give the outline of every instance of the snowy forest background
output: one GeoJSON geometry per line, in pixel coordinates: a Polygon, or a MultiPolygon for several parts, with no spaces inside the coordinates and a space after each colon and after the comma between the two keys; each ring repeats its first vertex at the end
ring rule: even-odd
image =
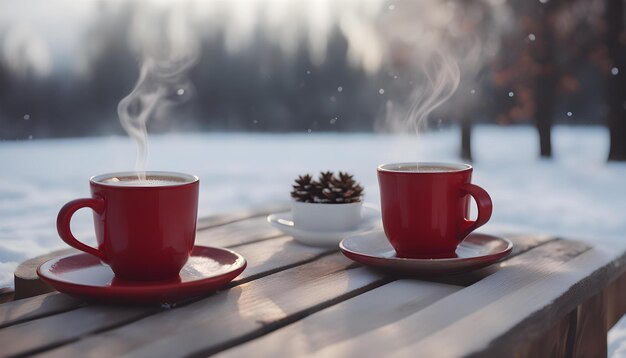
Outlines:
{"type": "Polygon", "coordinates": [[[471,159],[469,131],[475,122],[502,125],[532,124],[541,131],[541,155],[551,155],[550,130],[553,123],[607,125],[611,130],[611,158],[625,160],[626,80],[623,1],[608,0],[548,0],[526,1],[486,0],[458,1],[276,1],[185,1],[172,4],[161,1],[100,1],[78,4],[63,0],[50,2],[35,0],[18,2],[0,1],[0,122],[0,140],[11,140],[124,134],[116,113],[118,102],[133,88],[147,47],[159,47],[158,51],[175,52],[180,43],[193,43],[197,48],[195,62],[188,75],[194,94],[147,125],[151,133],[215,131],[284,132],[391,132],[405,128],[389,121],[392,106],[397,118],[413,103],[416,87],[428,91],[428,72],[420,56],[445,51],[460,66],[460,84],[452,97],[437,108],[420,126],[434,129],[459,124],[464,128],[463,157],[471,159]]]}

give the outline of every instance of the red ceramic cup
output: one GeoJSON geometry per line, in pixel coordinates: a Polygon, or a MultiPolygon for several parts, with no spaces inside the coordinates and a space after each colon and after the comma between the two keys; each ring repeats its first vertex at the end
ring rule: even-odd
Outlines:
{"type": "Polygon", "coordinates": [[[385,234],[399,257],[410,258],[432,258],[455,257],[455,249],[465,237],[490,219],[492,212],[492,202],[488,193],[480,187],[471,183],[472,166],[464,164],[428,163],[398,163],[378,166],[378,177],[380,189],[383,223],[385,234]],[[478,207],[478,216],[476,221],[468,219],[469,212],[470,196],[474,198],[478,207]]]}
{"type": "Polygon", "coordinates": [[[111,267],[117,278],[128,280],[157,280],[176,277],[187,261],[194,246],[197,216],[199,180],[196,176],[169,172],[146,172],[146,180],[138,182],[136,173],[127,172],[100,175],[90,178],[91,198],[76,199],[66,204],[60,211],[57,218],[57,229],[61,239],[71,246],[99,258],[111,267]],[[70,220],[75,211],[85,207],[92,208],[98,247],[94,248],[80,242],[73,235],[70,229],[70,220]]]}

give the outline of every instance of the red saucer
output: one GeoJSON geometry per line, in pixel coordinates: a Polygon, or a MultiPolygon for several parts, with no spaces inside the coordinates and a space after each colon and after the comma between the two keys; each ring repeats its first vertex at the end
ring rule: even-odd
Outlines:
{"type": "Polygon", "coordinates": [[[174,303],[179,301],[208,293],[224,286],[240,274],[246,268],[246,261],[242,256],[232,251],[225,249],[201,246],[195,246],[189,259],[177,278],[159,281],[129,281],[116,279],[110,267],[102,262],[97,258],[88,254],[73,254],[53,259],[42,264],[37,270],[38,275],[47,283],[59,291],[74,296],[90,301],[113,303],[127,303],[131,304],[146,303],[174,303]]]}
{"type": "Polygon", "coordinates": [[[414,275],[418,276],[455,274],[473,270],[490,265],[510,254],[513,245],[510,241],[500,237],[478,233],[472,233],[458,245],[456,252],[456,257],[448,258],[414,259],[397,257],[395,251],[387,239],[384,232],[380,229],[346,237],[340,244],[340,249],[345,256],[359,263],[403,275],[414,275]]]}

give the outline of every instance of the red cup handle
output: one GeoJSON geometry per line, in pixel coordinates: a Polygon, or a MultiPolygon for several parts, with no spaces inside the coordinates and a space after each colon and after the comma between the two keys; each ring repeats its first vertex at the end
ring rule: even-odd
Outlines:
{"type": "Polygon", "coordinates": [[[76,239],[72,233],[70,227],[70,222],[74,213],[81,208],[88,207],[98,213],[102,213],[104,211],[105,203],[103,198],[99,197],[89,198],[77,199],[69,202],[62,207],[57,217],[57,231],[62,240],[69,245],[77,249],[97,257],[103,261],[107,261],[103,252],[97,249],[84,244],[76,239]]]}
{"type": "Polygon", "coordinates": [[[460,188],[462,196],[471,195],[477,203],[478,211],[478,218],[474,221],[464,218],[461,224],[461,231],[459,237],[460,242],[473,231],[487,223],[492,214],[492,201],[488,193],[482,188],[476,185],[469,183],[464,183],[460,188]]]}

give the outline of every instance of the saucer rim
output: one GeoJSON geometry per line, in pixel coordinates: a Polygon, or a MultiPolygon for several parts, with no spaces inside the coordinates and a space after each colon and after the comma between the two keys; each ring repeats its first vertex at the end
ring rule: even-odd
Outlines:
{"type": "Polygon", "coordinates": [[[468,235],[468,237],[472,235],[478,235],[490,237],[490,238],[505,242],[507,245],[505,249],[497,252],[479,256],[460,258],[462,257],[450,258],[418,258],[390,257],[376,256],[351,250],[345,247],[344,241],[354,239],[360,235],[370,234],[374,232],[380,233],[384,236],[386,236],[383,229],[378,230],[372,230],[352,235],[346,237],[339,243],[339,247],[342,253],[347,253],[352,255],[356,255],[376,260],[403,262],[424,263],[455,263],[473,261],[479,259],[496,255],[501,255],[500,258],[508,256],[512,251],[513,247],[513,243],[509,240],[503,237],[494,235],[477,232],[473,232],[468,235]]]}
{"type": "MultiPolygon", "coordinates": [[[[237,271],[237,276],[247,268],[247,261],[241,254],[226,248],[222,248],[203,245],[194,245],[194,249],[198,247],[219,250],[228,252],[238,258],[233,264],[234,268],[231,270],[216,276],[211,276],[185,282],[172,282],[171,280],[139,281],[124,281],[127,282],[135,282],[140,284],[120,287],[96,285],[92,285],[74,282],[66,280],[60,280],[49,276],[48,277],[42,267],[54,261],[58,262],[59,260],[74,256],[85,255],[90,255],[83,252],[73,253],[53,258],[44,262],[38,266],[36,272],[39,277],[46,282],[50,281],[62,285],[66,285],[100,291],[111,292],[111,291],[128,292],[140,290],[144,292],[147,291],[159,291],[172,288],[172,287],[183,288],[194,286],[201,284],[207,284],[214,280],[220,279],[227,275],[233,274],[237,271]]],[[[100,265],[109,266],[105,263],[100,261],[100,265]]]]}

